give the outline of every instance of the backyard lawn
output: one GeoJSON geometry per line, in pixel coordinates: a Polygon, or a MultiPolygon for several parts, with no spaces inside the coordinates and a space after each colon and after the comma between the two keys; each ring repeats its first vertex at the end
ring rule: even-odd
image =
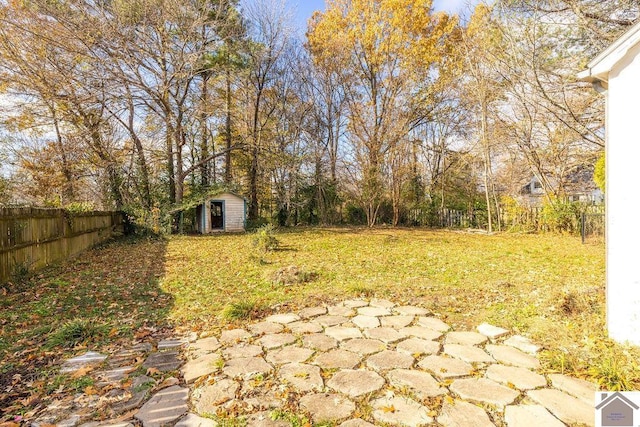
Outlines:
{"type": "Polygon", "coordinates": [[[404,229],[301,228],[277,232],[278,248],[268,251],[254,245],[255,235],[177,236],[166,239],[123,240],[100,247],[71,262],[28,277],[19,277],[0,291],[0,408],[20,400],[26,408],[55,388],[85,388],[81,378],[67,378],[56,371],[55,362],[82,349],[110,350],[150,331],[166,329],[169,334],[190,331],[214,333],[248,317],[263,317],[277,308],[310,306],[347,298],[380,298],[423,306],[458,329],[473,328],[484,321],[525,334],[544,347],[542,359],[546,369],[566,372],[601,382],[604,389],[640,387],[640,371],[635,361],[640,359],[639,351],[616,345],[605,338],[604,294],[605,268],[603,244],[581,244],[579,237],[517,234],[484,235],[463,232],[404,229]]]}

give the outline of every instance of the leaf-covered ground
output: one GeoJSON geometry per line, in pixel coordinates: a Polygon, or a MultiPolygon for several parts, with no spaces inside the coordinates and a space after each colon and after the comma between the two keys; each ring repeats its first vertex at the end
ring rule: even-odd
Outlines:
{"type": "Polygon", "coordinates": [[[103,246],[57,268],[46,270],[23,282],[6,285],[0,300],[0,408],[26,412],[45,402],[52,391],[87,388],[80,378],[69,378],[59,374],[56,367],[60,359],[88,348],[108,352],[153,328],[171,331],[215,331],[244,315],[259,316],[269,312],[277,305],[306,306],[353,296],[378,297],[425,306],[457,328],[470,327],[487,322],[529,335],[546,348],[543,357],[547,369],[568,372],[603,382],[603,387],[629,389],[640,386],[639,352],[607,341],[604,330],[604,245],[596,244],[582,245],[578,238],[552,235],[487,235],[414,229],[308,229],[283,230],[276,236],[281,244],[276,250],[263,251],[253,245],[253,235],[179,236],[163,239],[126,240],[103,246]]]}

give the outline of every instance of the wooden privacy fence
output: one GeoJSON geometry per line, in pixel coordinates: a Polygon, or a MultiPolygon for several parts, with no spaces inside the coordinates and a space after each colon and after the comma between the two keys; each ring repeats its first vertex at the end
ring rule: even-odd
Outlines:
{"type": "Polygon", "coordinates": [[[99,212],[71,213],[62,209],[22,208],[0,208],[0,283],[4,283],[19,271],[31,271],[75,256],[89,248],[123,232],[123,214],[118,212],[99,212]]]}

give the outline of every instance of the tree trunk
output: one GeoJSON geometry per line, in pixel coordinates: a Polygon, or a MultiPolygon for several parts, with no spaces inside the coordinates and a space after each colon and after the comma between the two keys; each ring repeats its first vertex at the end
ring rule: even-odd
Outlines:
{"type": "Polygon", "coordinates": [[[488,226],[488,231],[490,234],[493,230],[491,202],[489,185],[490,183],[490,155],[487,134],[487,106],[485,101],[483,98],[481,109],[481,134],[484,162],[484,178],[485,196],[487,212],[488,226]]]}
{"type": "Polygon", "coordinates": [[[128,101],[129,109],[129,114],[127,128],[135,146],[137,162],[141,174],[142,200],[143,207],[148,211],[150,211],[152,206],[152,202],[150,188],[149,171],[142,143],[134,129],[134,125],[135,115],[133,101],[129,95],[128,101]]]}
{"type": "Polygon", "coordinates": [[[68,203],[75,200],[74,179],[69,164],[63,143],[58,121],[55,110],[54,108],[50,108],[54,123],[54,127],[56,134],[56,147],[59,152],[61,160],[62,172],[66,182],[64,183],[61,204],[63,206],[68,203]]]}
{"type": "MultiPolygon", "coordinates": [[[[202,76],[201,99],[200,125],[201,129],[201,141],[200,145],[201,159],[206,159],[209,155],[209,136],[206,122],[208,109],[208,88],[207,88],[209,77],[209,73],[205,71],[202,76]]],[[[209,162],[203,162],[200,167],[201,183],[203,187],[209,186],[209,162]]]]}
{"type": "Polygon", "coordinates": [[[168,181],[169,191],[169,203],[173,205],[176,203],[176,186],[175,177],[174,156],[173,143],[174,133],[168,117],[165,118],[166,132],[166,139],[165,143],[166,155],[166,168],[168,181]]]}
{"type": "Polygon", "coordinates": [[[231,157],[232,135],[232,129],[231,104],[232,100],[231,93],[231,77],[230,70],[227,68],[225,77],[226,81],[225,118],[225,139],[227,151],[225,155],[225,169],[224,182],[229,185],[233,179],[232,162],[231,157]]]}

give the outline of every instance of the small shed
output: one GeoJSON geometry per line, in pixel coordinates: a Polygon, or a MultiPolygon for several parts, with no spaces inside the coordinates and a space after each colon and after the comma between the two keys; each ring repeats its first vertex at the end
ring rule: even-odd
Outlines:
{"type": "Polygon", "coordinates": [[[640,201],[635,185],[638,179],[638,165],[640,161],[640,131],[638,117],[640,105],[640,20],[590,62],[587,69],[578,75],[581,80],[591,82],[595,90],[606,95],[606,195],[607,304],[607,326],[610,337],[618,341],[640,345],[640,269],[638,265],[637,245],[640,240],[640,228],[637,223],[640,201]]]}
{"type": "Polygon", "coordinates": [[[206,234],[218,232],[245,232],[247,204],[244,198],[236,194],[229,192],[224,192],[208,198],[201,204],[196,207],[196,231],[202,234],[206,234]]]}

